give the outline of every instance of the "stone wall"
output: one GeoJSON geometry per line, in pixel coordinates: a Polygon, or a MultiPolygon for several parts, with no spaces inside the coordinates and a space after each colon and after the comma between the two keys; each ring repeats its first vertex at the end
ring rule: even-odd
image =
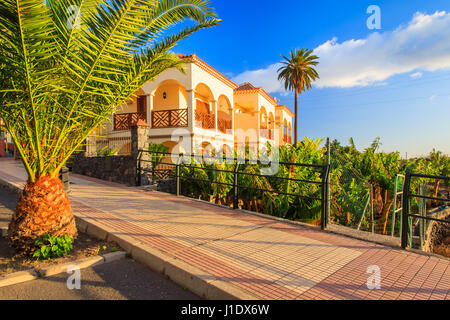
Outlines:
{"type": "Polygon", "coordinates": [[[79,174],[108,181],[120,183],[131,186],[136,186],[136,160],[131,156],[119,156],[97,157],[87,157],[82,153],[78,153],[73,159],[71,163],[71,168],[73,173],[79,174]]]}
{"type": "MultiPolygon", "coordinates": [[[[71,169],[73,173],[84,175],[108,181],[120,183],[130,186],[135,186],[139,180],[137,177],[137,167],[139,150],[144,150],[148,148],[148,135],[149,133],[148,126],[145,122],[139,121],[136,125],[131,128],[131,156],[114,156],[92,157],[90,153],[86,152],[82,152],[73,156],[67,165],[71,169]]],[[[144,153],[141,158],[143,160],[147,160],[148,154],[144,153]]],[[[143,163],[142,166],[148,165],[148,163],[143,163]]],[[[148,185],[148,180],[143,183],[148,185]]]]}
{"type": "Polygon", "coordinates": [[[174,179],[162,179],[164,180],[159,180],[157,186],[157,190],[163,192],[174,194],[176,194],[176,188],[177,190],[176,184],[176,180],[174,179]]]}

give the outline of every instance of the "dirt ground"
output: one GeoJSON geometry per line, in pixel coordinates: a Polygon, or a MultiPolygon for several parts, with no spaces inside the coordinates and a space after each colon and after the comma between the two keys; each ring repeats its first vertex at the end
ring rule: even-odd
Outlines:
{"type": "MultiPolygon", "coordinates": [[[[9,246],[7,238],[0,237],[0,276],[10,273],[35,268],[43,268],[50,265],[68,262],[100,254],[121,250],[117,244],[112,242],[101,241],[89,236],[84,233],[79,233],[73,244],[73,250],[69,255],[60,258],[43,261],[38,261],[16,254],[9,246]]],[[[12,214],[18,200],[18,195],[0,186],[0,227],[7,228],[12,214]]]]}
{"type": "Polygon", "coordinates": [[[49,260],[38,260],[16,254],[10,247],[6,238],[0,237],[0,276],[10,273],[34,268],[39,269],[52,265],[64,263],[92,256],[122,250],[116,243],[98,240],[91,237],[84,233],[79,233],[73,244],[73,249],[70,254],[63,257],[49,260]]]}

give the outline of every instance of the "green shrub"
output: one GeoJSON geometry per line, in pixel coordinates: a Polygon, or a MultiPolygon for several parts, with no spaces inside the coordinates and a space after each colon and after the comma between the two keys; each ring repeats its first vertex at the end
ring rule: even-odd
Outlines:
{"type": "Polygon", "coordinates": [[[48,234],[46,234],[35,241],[35,245],[37,248],[33,254],[33,258],[37,258],[39,260],[43,260],[61,257],[69,253],[73,248],[73,237],[66,235],[59,237],[48,234]]]}
{"type": "Polygon", "coordinates": [[[170,149],[162,144],[149,142],[149,145],[148,150],[152,157],[151,159],[153,168],[157,167],[164,157],[165,155],[160,153],[168,153],[170,149]]]}
{"type": "Polygon", "coordinates": [[[105,157],[114,156],[117,151],[117,148],[110,148],[106,146],[102,148],[97,150],[97,156],[102,157],[102,156],[105,157]]]}

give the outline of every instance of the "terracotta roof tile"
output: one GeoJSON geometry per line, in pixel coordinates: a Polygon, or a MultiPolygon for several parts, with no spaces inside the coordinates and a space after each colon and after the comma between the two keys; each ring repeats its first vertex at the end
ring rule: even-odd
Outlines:
{"type": "Polygon", "coordinates": [[[175,54],[178,58],[183,59],[192,57],[192,55],[188,55],[190,56],[180,53],[175,53],[175,54]]]}
{"type": "Polygon", "coordinates": [[[194,53],[190,55],[187,55],[179,53],[175,53],[175,55],[179,57],[181,59],[192,59],[194,63],[202,69],[206,71],[226,84],[233,89],[234,89],[238,86],[237,85],[225,76],[208,64],[202,60],[194,53]]]}
{"type": "Polygon", "coordinates": [[[249,82],[246,82],[242,84],[237,88],[234,90],[250,90],[259,89],[257,88],[249,82]]]}

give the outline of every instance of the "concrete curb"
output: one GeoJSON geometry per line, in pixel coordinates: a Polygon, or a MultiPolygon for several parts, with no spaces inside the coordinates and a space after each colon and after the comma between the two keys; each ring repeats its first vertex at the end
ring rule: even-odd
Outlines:
{"type": "Polygon", "coordinates": [[[66,273],[69,267],[76,266],[81,269],[92,267],[118,260],[126,257],[126,252],[119,251],[97,256],[89,257],[77,260],[40,269],[31,269],[17,272],[9,274],[4,276],[0,276],[0,288],[3,287],[33,280],[45,277],[49,277],[58,274],[62,273],[66,273]]]}
{"type": "Polygon", "coordinates": [[[24,282],[37,279],[39,278],[37,272],[33,269],[28,269],[30,270],[21,271],[13,273],[0,277],[0,288],[3,287],[13,285],[24,282]]]}
{"type": "Polygon", "coordinates": [[[22,189],[19,187],[15,185],[8,181],[6,181],[1,178],[0,179],[0,186],[2,186],[9,190],[10,191],[19,195],[19,197],[22,193],[22,189]]]}

